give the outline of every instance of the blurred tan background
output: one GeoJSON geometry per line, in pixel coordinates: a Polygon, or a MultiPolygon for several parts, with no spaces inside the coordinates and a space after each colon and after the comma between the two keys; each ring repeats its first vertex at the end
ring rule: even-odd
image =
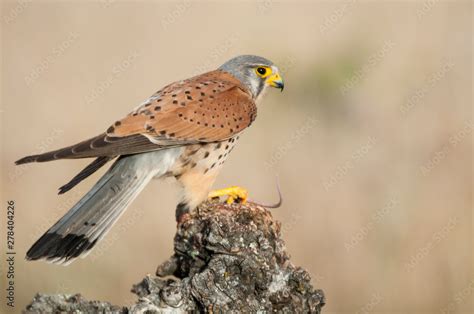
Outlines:
{"type": "Polygon", "coordinates": [[[220,176],[216,188],[236,184],[249,188],[252,198],[266,203],[276,199],[275,174],[279,174],[285,203],[273,213],[283,224],[284,235],[293,263],[310,271],[315,286],[324,290],[328,301],[323,313],[471,313],[474,284],[472,252],[472,130],[472,3],[468,1],[301,2],[253,1],[235,3],[132,1],[22,1],[2,1],[2,95],[1,102],[2,240],[4,236],[6,199],[16,201],[16,309],[5,309],[5,267],[2,263],[2,311],[19,312],[36,293],[81,292],[88,299],[104,299],[121,305],[135,302],[129,288],[171,255],[175,228],[174,213],[179,191],[172,181],[152,181],[98,247],[86,258],[66,267],[22,260],[27,248],[89,189],[103,170],[63,196],[56,195],[57,188],[74,176],[89,161],[64,161],[15,167],[12,162],[25,155],[55,149],[96,135],[167,83],[213,69],[235,55],[250,53],[269,57],[282,69],[286,85],[284,93],[271,90],[260,105],[257,122],[245,133],[220,176]]]}

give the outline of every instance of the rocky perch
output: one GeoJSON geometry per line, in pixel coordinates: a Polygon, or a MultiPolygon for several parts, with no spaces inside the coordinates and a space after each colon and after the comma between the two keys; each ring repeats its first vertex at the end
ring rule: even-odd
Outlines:
{"type": "Polygon", "coordinates": [[[132,291],[139,297],[137,303],[129,307],[114,306],[106,302],[84,300],[80,294],[72,295],[47,295],[37,294],[31,303],[26,308],[25,313],[56,313],[61,312],[112,313],[211,312],[253,312],[320,313],[325,301],[323,292],[312,287],[309,274],[303,269],[295,266],[291,263],[283,241],[280,237],[280,223],[274,220],[269,210],[253,203],[228,205],[215,201],[204,203],[195,213],[186,216],[178,226],[174,242],[174,255],[158,267],[155,276],[149,275],[133,287],[132,291]]]}

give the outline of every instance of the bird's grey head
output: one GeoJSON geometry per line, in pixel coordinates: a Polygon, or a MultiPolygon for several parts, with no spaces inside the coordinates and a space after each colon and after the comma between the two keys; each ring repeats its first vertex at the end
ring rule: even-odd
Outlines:
{"type": "Polygon", "coordinates": [[[249,89],[255,100],[265,89],[268,86],[279,88],[283,91],[284,85],[283,81],[280,75],[279,70],[272,62],[265,58],[253,55],[241,55],[231,59],[222,65],[219,69],[229,73],[238,79],[249,89]]]}

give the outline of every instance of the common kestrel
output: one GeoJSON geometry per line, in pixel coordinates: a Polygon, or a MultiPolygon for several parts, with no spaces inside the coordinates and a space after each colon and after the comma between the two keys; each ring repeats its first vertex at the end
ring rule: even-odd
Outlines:
{"type": "Polygon", "coordinates": [[[84,257],[109,230],[133,200],[152,178],[175,177],[183,188],[183,196],[176,210],[177,220],[209,197],[228,196],[228,203],[240,197],[244,202],[248,196],[244,189],[235,187],[209,192],[223,164],[239,138],[240,133],[252,124],[257,114],[256,103],[268,85],[283,90],[284,85],[277,67],[267,59],[251,55],[242,55],[229,60],[216,70],[170,84],[154,94],[124,118],[117,121],[102,134],[68,147],[38,155],[29,156],[18,160],[16,164],[50,161],[60,159],[96,158],[68,183],[61,187],[59,193],[65,193],[108,162],[116,158],[112,166],[84,196],[29,249],[26,256],[28,260],[45,260],[56,263],[68,264],[79,256],[84,257]]]}

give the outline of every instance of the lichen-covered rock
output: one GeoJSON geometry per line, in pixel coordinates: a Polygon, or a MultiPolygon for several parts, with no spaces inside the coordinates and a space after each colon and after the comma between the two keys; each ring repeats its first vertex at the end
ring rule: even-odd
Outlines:
{"type": "Polygon", "coordinates": [[[127,313],[127,309],[124,307],[114,306],[107,302],[97,301],[86,301],[80,294],[70,295],[63,294],[55,295],[49,295],[37,294],[34,298],[30,305],[28,305],[24,313],[98,313],[115,313],[119,314],[123,313],[127,313]]]}
{"type": "Polygon", "coordinates": [[[83,300],[80,295],[59,295],[51,296],[37,295],[31,304],[27,307],[26,312],[43,313],[71,312],[98,313],[174,313],[197,312],[265,312],[300,313],[320,313],[325,302],[323,291],[312,288],[310,275],[303,268],[295,267],[291,262],[283,241],[280,237],[280,224],[273,219],[270,211],[256,204],[223,204],[216,201],[204,203],[196,212],[186,215],[178,225],[174,243],[174,255],[158,267],[155,276],[149,275],[133,287],[132,291],[139,296],[138,302],[129,308],[113,306],[105,302],[83,300]]]}
{"type": "Polygon", "coordinates": [[[269,210],[254,204],[225,204],[214,202],[209,202],[202,205],[196,212],[186,216],[179,225],[175,238],[175,254],[167,261],[158,267],[156,273],[157,277],[150,277],[134,287],[134,292],[159,306],[167,305],[185,311],[200,310],[212,312],[223,311],[253,312],[257,311],[304,312],[319,313],[324,303],[324,296],[321,290],[316,290],[311,286],[309,273],[291,264],[284,243],[280,237],[280,224],[273,219],[269,210]],[[174,276],[174,280],[166,279],[167,276],[174,276]]]}

